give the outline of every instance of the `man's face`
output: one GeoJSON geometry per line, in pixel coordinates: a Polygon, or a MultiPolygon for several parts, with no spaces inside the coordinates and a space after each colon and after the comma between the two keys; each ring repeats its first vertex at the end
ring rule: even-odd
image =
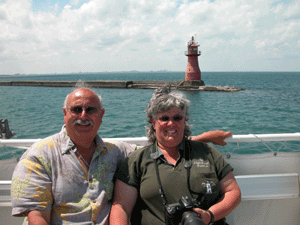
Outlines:
{"type": "Polygon", "coordinates": [[[78,139],[82,139],[86,138],[88,140],[94,139],[97,133],[102,122],[102,118],[104,114],[104,109],[100,110],[100,102],[98,96],[94,92],[89,89],[85,88],[80,88],[71,93],[68,98],[67,104],[67,108],[63,108],[64,116],[64,121],[66,125],[67,132],[73,142],[78,139]]]}

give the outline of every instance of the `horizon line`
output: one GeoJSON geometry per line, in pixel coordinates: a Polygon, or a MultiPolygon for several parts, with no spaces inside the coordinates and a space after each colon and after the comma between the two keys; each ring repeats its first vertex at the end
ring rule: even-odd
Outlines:
{"type": "MultiPolygon", "coordinates": [[[[0,76],[19,76],[42,75],[58,75],[77,74],[91,74],[110,73],[161,73],[159,72],[168,73],[173,73],[175,72],[180,73],[185,73],[185,71],[177,71],[163,70],[159,70],[153,71],[155,70],[143,71],[135,70],[131,70],[129,71],[111,71],[91,72],[80,72],[82,71],[76,72],[68,72],[62,73],[64,72],[46,73],[25,73],[5,74],[0,74],[0,76]]],[[[242,71],[238,71],[232,70],[234,71],[201,71],[201,73],[205,73],[210,72],[219,73],[238,72],[269,72],[278,73],[283,72],[296,73],[300,72],[300,71],[258,71],[253,70],[253,71],[248,70],[242,71]]]]}

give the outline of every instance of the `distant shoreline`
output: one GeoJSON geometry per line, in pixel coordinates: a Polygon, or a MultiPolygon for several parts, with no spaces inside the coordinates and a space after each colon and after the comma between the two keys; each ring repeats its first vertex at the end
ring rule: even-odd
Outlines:
{"type": "MultiPolygon", "coordinates": [[[[149,71],[141,71],[134,70],[130,71],[113,71],[93,72],[78,72],[58,73],[28,73],[4,74],[0,74],[0,77],[7,76],[17,77],[18,76],[44,76],[69,75],[78,75],[105,74],[119,74],[123,73],[125,74],[144,73],[185,73],[185,71],[171,71],[167,70],[149,71]]],[[[299,73],[300,71],[201,71],[202,75],[204,73],[299,73]]]]}

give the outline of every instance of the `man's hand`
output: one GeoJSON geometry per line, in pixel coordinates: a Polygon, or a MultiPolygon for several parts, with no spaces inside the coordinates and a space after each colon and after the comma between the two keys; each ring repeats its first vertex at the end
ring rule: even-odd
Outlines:
{"type": "Polygon", "coordinates": [[[190,139],[194,141],[199,141],[206,142],[206,143],[210,142],[216,145],[226,146],[224,145],[228,144],[223,140],[230,136],[232,136],[232,134],[230,131],[224,132],[226,131],[216,130],[214,131],[204,132],[203,134],[195,136],[194,136],[190,139]]]}

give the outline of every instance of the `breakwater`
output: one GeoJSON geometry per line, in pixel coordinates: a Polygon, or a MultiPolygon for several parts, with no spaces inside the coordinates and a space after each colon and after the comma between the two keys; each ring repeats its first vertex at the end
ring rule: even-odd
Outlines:
{"type": "MultiPolygon", "coordinates": [[[[198,81],[108,81],[104,80],[102,81],[83,81],[87,86],[93,88],[104,88],[127,89],[155,89],[164,85],[167,84],[173,89],[195,91],[211,91],[232,92],[236,92],[244,89],[234,87],[224,86],[206,86],[202,83],[198,81]]],[[[0,81],[0,86],[34,86],[41,87],[39,86],[46,87],[75,87],[78,81],[0,81]]]]}

